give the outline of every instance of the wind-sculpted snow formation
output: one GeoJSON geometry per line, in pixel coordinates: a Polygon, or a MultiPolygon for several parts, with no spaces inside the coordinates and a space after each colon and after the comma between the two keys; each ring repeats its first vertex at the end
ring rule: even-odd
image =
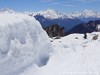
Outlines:
{"type": "Polygon", "coordinates": [[[47,35],[42,28],[39,22],[35,20],[35,18],[22,14],[17,14],[11,13],[13,14],[7,13],[0,13],[0,75],[19,75],[19,73],[23,72],[26,68],[30,66],[35,64],[36,65],[41,66],[46,64],[49,58],[50,52],[52,51],[52,47],[50,43],[49,39],[47,35]]]}

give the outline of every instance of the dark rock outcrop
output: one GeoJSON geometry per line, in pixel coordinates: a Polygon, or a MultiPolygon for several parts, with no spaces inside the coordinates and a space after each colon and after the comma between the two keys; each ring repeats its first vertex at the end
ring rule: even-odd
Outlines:
{"type": "Polygon", "coordinates": [[[99,35],[96,35],[91,39],[96,40],[97,40],[99,35]]]}
{"type": "Polygon", "coordinates": [[[53,25],[52,25],[48,27],[44,28],[44,29],[47,33],[49,36],[50,37],[51,37],[64,36],[65,35],[64,28],[65,27],[60,27],[59,25],[55,24],[53,25]]]}
{"type": "Polygon", "coordinates": [[[87,35],[88,34],[84,33],[84,37],[82,38],[87,39],[87,35]]]}

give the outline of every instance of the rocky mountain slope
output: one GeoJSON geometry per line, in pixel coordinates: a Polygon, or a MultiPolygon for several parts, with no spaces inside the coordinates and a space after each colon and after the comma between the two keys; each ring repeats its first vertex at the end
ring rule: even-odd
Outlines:
{"type": "Polygon", "coordinates": [[[50,10],[49,10],[42,12],[42,13],[40,12],[38,12],[38,13],[34,15],[36,19],[40,22],[43,28],[44,28],[51,25],[56,24],[61,25],[59,26],[66,28],[63,30],[67,31],[76,25],[80,23],[82,23],[82,21],[76,18],[72,17],[68,17],[67,15],[58,13],[56,11],[50,10]],[[41,14],[43,13],[44,13],[45,14],[41,14]]]}
{"type": "Polygon", "coordinates": [[[97,21],[90,21],[86,23],[82,23],[78,25],[77,25],[67,32],[66,33],[66,34],[79,33],[89,33],[93,32],[100,31],[100,20],[95,20],[97,21]]]}
{"type": "Polygon", "coordinates": [[[34,13],[30,15],[36,16],[35,17],[41,24],[43,28],[44,28],[51,25],[56,24],[60,25],[60,26],[65,28],[65,30],[64,28],[65,32],[69,30],[75,26],[81,23],[85,23],[91,20],[100,20],[100,12],[96,12],[91,10],[85,10],[82,12],[67,13],[61,13],[51,9],[48,9],[48,10],[37,12],[32,12],[34,13]]]}

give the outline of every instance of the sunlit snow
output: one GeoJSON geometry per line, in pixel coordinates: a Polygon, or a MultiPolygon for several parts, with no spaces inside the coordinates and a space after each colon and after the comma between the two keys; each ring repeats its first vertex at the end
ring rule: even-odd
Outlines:
{"type": "Polygon", "coordinates": [[[50,41],[46,33],[42,28],[39,22],[35,20],[35,18],[27,16],[28,15],[18,14],[13,14],[5,13],[7,14],[0,13],[0,75],[19,75],[19,73],[23,72],[26,68],[34,64],[36,64],[38,66],[42,66],[46,64],[49,58],[50,53],[52,50],[52,48],[50,44],[50,41]]]}

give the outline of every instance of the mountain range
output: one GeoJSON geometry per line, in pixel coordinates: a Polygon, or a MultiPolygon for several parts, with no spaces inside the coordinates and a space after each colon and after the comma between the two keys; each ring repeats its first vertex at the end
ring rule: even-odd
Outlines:
{"type": "Polygon", "coordinates": [[[77,25],[81,23],[88,23],[86,22],[91,21],[100,20],[100,12],[98,12],[90,10],[85,10],[81,12],[67,13],[63,13],[56,11],[52,9],[46,9],[48,10],[37,12],[29,13],[30,15],[35,17],[41,24],[43,28],[47,28],[45,27],[56,24],[61,25],[59,26],[64,27],[65,32],[69,31],[71,29],[77,25]]]}
{"type": "Polygon", "coordinates": [[[95,20],[97,21],[90,21],[86,23],[82,23],[78,25],[77,25],[68,31],[67,30],[66,34],[79,33],[88,33],[100,31],[100,20],[95,20]]]}
{"type": "MultiPolygon", "coordinates": [[[[35,19],[39,21],[41,25],[44,29],[55,24],[59,25],[60,27],[64,27],[64,31],[68,33],[68,34],[70,33],[74,33],[75,30],[75,32],[77,31],[79,33],[88,32],[95,31],[96,25],[93,31],[91,28],[92,27],[93,29],[94,21],[97,22],[99,19],[100,21],[100,12],[91,10],[85,10],[81,12],[64,13],[62,13],[58,11],[56,11],[52,9],[46,9],[48,10],[44,10],[37,12],[33,12],[35,11],[29,12],[30,11],[23,12],[23,14],[27,14],[27,15],[35,17],[35,19]],[[86,30],[86,29],[90,29],[88,30],[90,31],[86,30]],[[92,22],[92,26],[91,24],[92,22]],[[83,29],[81,29],[82,27],[83,29]],[[85,29],[83,28],[87,28],[85,29]]],[[[21,13],[19,12],[15,12],[14,10],[6,8],[3,9],[2,10],[1,8],[0,13],[21,13]]]]}
{"type": "MultiPolygon", "coordinates": [[[[0,13],[0,75],[100,75],[100,51],[100,32],[87,33],[86,39],[83,34],[71,34],[67,36],[61,37],[59,37],[65,35],[64,34],[63,30],[64,28],[59,26],[56,24],[51,26],[47,29],[46,30],[51,34],[47,33],[51,36],[55,36],[51,38],[50,39],[44,30],[42,28],[40,23],[32,16],[30,16],[26,14],[20,13],[7,12],[3,13],[4,12],[0,13]],[[59,34],[63,34],[63,35],[61,35],[59,34]]],[[[98,25],[96,29],[99,30],[100,26],[97,24],[100,24],[100,21],[98,20],[96,21],[89,21],[88,23],[80,24],[84,26],[89,26],[87,28],[91,27],[91,25],[95,27],[94,25],[98,25]]],[[[85,30],[86,27],[84,27],[85,30]]]]}

